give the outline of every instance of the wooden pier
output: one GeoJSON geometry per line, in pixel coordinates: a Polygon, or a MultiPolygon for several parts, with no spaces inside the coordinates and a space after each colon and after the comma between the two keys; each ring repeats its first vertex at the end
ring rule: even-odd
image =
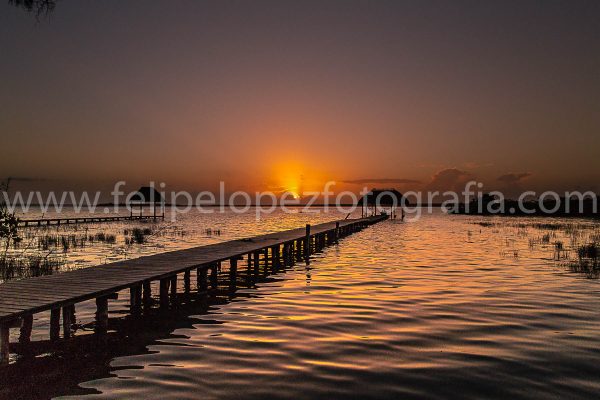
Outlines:
{"type": "Polygon", "coordinates": [[[109,300],[115,299],[119,291],[129,289],[131,313],[138,313],[153,302],[151,282],[159,281],[158,304],[168,308],[177,295],[178,281],[182,275],[185,291],[190,291],[192,286],[192,271],[195,276],[197,292],[206,292],[218,287],[218,272],[223,262],[229,261],[229,288],[235,291],[239,267],[247,267],[247,274],[259,273],[259,267],[276,269],[283,266],[292,265],[297,261],[308,260],[311,254],[337,242],[339,238],[344,237],[387,218],[381,215],[367,218],[336,221],[253,237],[154,255],[53,275],[8,282],[0,285],[0,364],[8,364],[10,351],[9,334],[11,328],[20,328],[19,345],[24,347],[30,342],[34,314],[50,310],[50,323],[49,334],[50,340],[59,340],[62,320],[63,339],[71,338],[76,303],[95,299],[97,308],[95,326],[95,331],[100,334],[105,333],[108,326],[109,300]]]}
{"type": "Polygon", "coordinates": [[[88,217],[53,218],[31,219],[25,219],[19,220],[18,225],[20,227],[31,227],[52,226],[56,226],[72,224],[89,223],[115,222],[118,221],[141,220],[153,220],[164,219],[164,215],[160,215],[156,216],[152,215],[129,215],[127,216],[110,216],[88,217]]]}

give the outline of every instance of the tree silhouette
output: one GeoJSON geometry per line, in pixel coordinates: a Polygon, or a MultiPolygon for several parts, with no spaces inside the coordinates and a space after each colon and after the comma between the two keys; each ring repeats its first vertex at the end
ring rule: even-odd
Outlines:
{"type": "Polygon", "coordinates": [[[47,14],[51,12],[54,8],[56,4],[56,0],[8,0],[9,4],[22,8],[30,12],[35,12],[36,16],[38,17],[43,14],[47,14]]]}

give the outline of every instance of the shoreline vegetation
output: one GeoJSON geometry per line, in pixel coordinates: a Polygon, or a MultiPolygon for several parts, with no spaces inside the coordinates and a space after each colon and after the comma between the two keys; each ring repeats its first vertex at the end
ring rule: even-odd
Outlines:
{"type": "Polygon", "coordinates": [[[446,207],[449,214],[464,215],[497,216],[553,217],[572,217],[577,218],[600,219],[600,214],[598,210],[597,198],[573,199],[567,199],[562,197],[557,200],[538,201],[531,200],[522,202],[510,199],[501,200],[489,194],[486,194],[468,203],[460,203],[448,206],[446,207]]]}
{"type": "MultiPolygon", "coordinates": [[[[492,229],[494,233],[500,234],[502,230],[514,230],[515,236],[523,240],[527,239],[529,250],[539,249],[547,251],[553,261],[559,266],[566,268],[572,272],[582,274],[591,279],[600,279],[600,260],[599,256],[600,244],[600,226],[594,220],[578,222],[574,221],[550,221],[546,222],[519,220],[478,220],[470,223],[488,229],[492,229]]],[[[515,258],[519,257],[519,253],[517,249],[511,253],[515,258]]],[[[473,235],[470,230],[467,235],[473,235]]]]}
{"type": "Polygon", "coordinates": [[[554,260],[560,262],[573,272],[585,274],[589,278],[600,278],[600,260],[598,256],[600,248],[600,232],[595,222],[600,221],[600,213],[598,213],[596,199],[588,198],[581,200],[568,200],[564,198],[542,202],[536,201],[521,202],[514,200],[500,200],[492,195],[486,194],[466,204],[459,204],[448,208],[448,213],[458,215],[473,215],[485,217],[522,217],[563,218],[580,218],[589,220],[595,225],[572,223],[544,222],[526,223],[518,222],[511,224],[504,221],[502,224],[490,221],[481,221],[476,224],[485,227],[514,226],[521,230],[521,235],[527,235],[527,226],[547,232],[540,237],[529,239],[529,246],[532,250],[536,245],[553,246],[554,260]],[[562,231],[565,236],[569,238],[569,246],[562,240],[557,239],[557,231],[562,231]]]}
{"type": "MultiPolygon", "coordinates": [[[[11,280],[47,275],[69,269],[74,260],[69,260],[69,255],[75,251],[84,251],[91,247],[101,247],[109,253],[120,254],[126,256],[134,246],[140,246],[146,244],[151,237],[165,235],[165,229],[157,225],[144,225],[137,226],[109,227],[102,229],[83,227],[75,225],[56,227],[44,227],[21,230],[18,240],[3,238],[1,240],[3,250],[0,256],[0,282],[11,280]]],[[[185,236],[185,231],[170,232],[179,236],[185,236]]]]}

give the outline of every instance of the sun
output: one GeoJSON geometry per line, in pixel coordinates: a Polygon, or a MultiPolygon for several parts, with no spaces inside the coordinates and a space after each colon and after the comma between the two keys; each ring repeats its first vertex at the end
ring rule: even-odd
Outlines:
{"type": "Polygon", "coordinates": [[[296,200],[301,198],[303,177],[303,169],[299,164],[288,161],[274,166],[274,174],[276,178],[277,184],[281,189],[283,193],[288,193],[296,200]]]}
{"type": "Polygon", "coordinates": [[[287,176],[282,180],[282,185],[284,192],[290,193],[293,198],[296,199],[300,199],[300,189],[299,180],[294,176],[287,176]]]}

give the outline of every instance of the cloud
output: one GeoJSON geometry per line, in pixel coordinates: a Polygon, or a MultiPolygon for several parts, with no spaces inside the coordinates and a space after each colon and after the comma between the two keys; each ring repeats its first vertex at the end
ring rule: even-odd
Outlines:
{"type": "Polygon", "coordinates": [[[425,187],[425,191],[452,191],[459,192],[463,190],[467,182],[473,179],[473,175],[471,173],[455,168],[448,168],[440,171],[433,175],[431,180],[425,187]]]}
{"type": "Polygon", "coordinates": [[[363,178],[365,179],[345,180],[341,183],[352,184],[362,185],[365,184],[420,184],[422,181],[412,179],[396,178],[363,178]]]}
{"type": "Polygon", "coordinates": [[[508,184],[516,184],[529,177],[533,175],[532,174],[528,172],[523,172],[521,173],[511,173],[503,175],[497,178],[498,181],[508,184]]]}

